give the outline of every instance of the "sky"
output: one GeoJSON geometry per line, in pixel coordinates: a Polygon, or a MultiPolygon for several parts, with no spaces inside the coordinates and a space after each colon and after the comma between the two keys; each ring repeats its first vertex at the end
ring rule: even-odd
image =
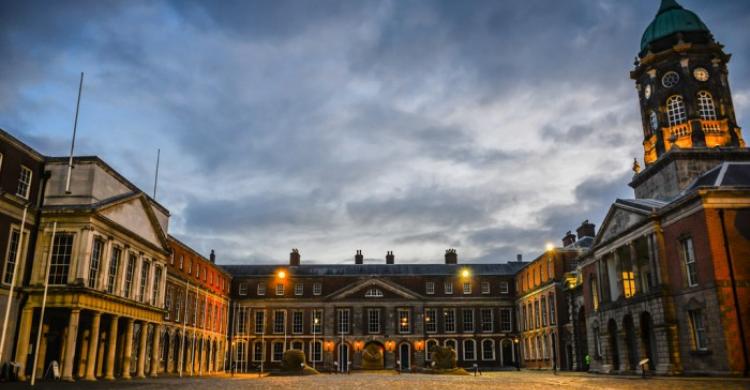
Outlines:
{"type": "MultiPolygon", "coordinates": [[[[80,72],[85,73],[75,154],[99,156],[145,191],[152,193],[157,149],[162,149],[157,200],[171,211],[169,232],[204,254],[215,248],[219,264],[286,263],[291,248],[299,248],[303,263],[351,263],[356,249],[362,249],[367,263],[382,263],[387,250],[394,251],[397,263],[442,262],[446,248],[456,248],[461,262],[508,262],[519,253],[530,260],[588,219],[599,226],[614,199],[634,197],[628,184],[634,156],[642,160],[642,131],[635,87],[629,77],[643,32],[658,10],[658,0],[390,1],[341,0],[291,1],[0,1],[0,126],[47,156],[68,154],[80,72]]],[[[730,83],[740,126],[750,118],[750,1],[679,1],[697,13],[731,54],[730,83]]]]}

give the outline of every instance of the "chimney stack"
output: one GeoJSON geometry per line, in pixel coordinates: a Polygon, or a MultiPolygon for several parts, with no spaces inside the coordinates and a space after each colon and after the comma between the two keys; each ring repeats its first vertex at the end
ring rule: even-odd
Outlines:
{"type": "Polygon", "coordinates": [[[568,231],[564,237],[562,239],[563,247],[566,247],[575,243],[576,241],[576,236],[570,231],[568,231]]]}
{"type": "Polygon", "coordinates": [[[517,262],[522,262],[523,260],[522,254],[517,254],[517,258],[516,256],[517,262]]]}
{"type": "Polygon", "coordinates": [[[595,237],[595,225],[589,222],[589,220],[585,220],[577,230],[578,240],[582,239],[584,237],[595,237]]]}
{"type": "Polygon", "coordinates": [[[362,250],[357,250],[355,256],[355,264],[363,264],[363,257],[362,250]]]}
{"type": "Polygon", "coordinates": [[[445,264],[457,264],[457,254],[456,250],[451,248],[451,249],[446,250],[445,255],[445,264]]]}
{"type": "Polygon", "coordinates": [[[393,253],[393,251],[387,251],[386,258],[386,264],[394,264],[394,261],[395,257],[393,253]]]}
{"type": "Polygon", "coordinates": [[[211,262],[215,264],[216,258],[215,253],[213,249],[212,248],[210,254],[209,258],[211,262]]]}
{"type": "Polygon", "coordinates": [[[290,261],[289,265],[292,266],[298,266],[300,265],[301,257],[298,249],[294,248],[290,254],[290,261]]]}

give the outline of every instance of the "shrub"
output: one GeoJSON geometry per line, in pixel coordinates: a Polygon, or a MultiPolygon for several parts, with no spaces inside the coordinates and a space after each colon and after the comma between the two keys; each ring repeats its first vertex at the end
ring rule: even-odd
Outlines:
{"type": "Polygon", "coordinates": [[[453,369],[457,367],[457,354],[452,348],[448,347],[439,346],[435,346],[431,358],[433,362],[435,362],[434,368],[441,370],[453,369]]]}
{"type": "Polygon", "coordinates": [[[306,362],[305,355],[303,351],[294,349],[291,349],[284,352],[282,359],[282,363],[281,367],[282,371],[289,372],[302,372],[303,368],[302,364],[306,362]]]}

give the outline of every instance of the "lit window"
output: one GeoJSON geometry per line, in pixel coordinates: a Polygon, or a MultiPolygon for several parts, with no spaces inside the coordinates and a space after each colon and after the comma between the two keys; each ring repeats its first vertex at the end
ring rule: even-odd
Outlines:
{"type": "Polygon", "coordinates": [[[314,283],[313,286],[313,294],[316,295],[321,295],[322,293],[322,284],[320,283],[314,283]]]}
{"type": "Polygon", "coordinates": [[[426,294],[431,295],[433,295],[435,292],[435,283],[433,282],[426,282],[425,288],[426,292],[426,294]]]}
{"type": "Polygon", "coordinates": [[[410,320],[410,309],[398,309],[399,329],[399,333],[410,333],[410,329],[411,325],[410,320]]]}
{"type": "Polygon", "coordinates": [[[625,298],[629,298],[635,295],[635,284],[634,273],[628,270],[622,272],[623,291],[625,298]]]}
{"type": "Polygon", "coordinates": [[[31,185],[32,171],[28,168],[24,166],[21,166],[21,170],[20,172],[17,190],[17,195],[25,199],[28,199],[31,185]]]}
{"type": "Polygon", "coordinates": [[[323,311],[320,309],[316,309],[311,312],[312,317],[311,320],[311,333],[317,334],[321,333],[323,317],[323,311]]]}
{"type": "Polygon", "coordinates": [[[304,286],[303,283],[296,283],[294,287],[294,291],[295,295],[299,296],[303,295],[304,290],[304,286]]]}
{"type": "Polygon", "coordinates": [[[715,108],[714,101],[711,94],[706,91],[700,91],[697,96],[698,98],[698,106],[700,118],[706,120],[716,120],[717,118],[715,108]]]}
{"type": "Polygon", "coordinates": [[[379,289],[375,288],[372,288],[368,289],[365,295],[365,297],[370,298],[379,298],[384,296],[382,291],[379,289]]]}
{"type": "Polygon", "coordinates": [[[488,282],[482,282],[481,285],[481,293],[484,294],[490,294],[490,283],[488,282]]]}
{"type": "Polygon", "coordinates": [[[670,97],[667,101],[667,108],[668,120],[669,126],[673,126],[684,123],[686,120],[686,114],[683,97],[678,95],[670,97]]]}
{"type": "Polygon", "coordinates": [[[437,333],[437,313],[436,309],[429,308],[425,310],[425,332],[430,333],[437,333]]]}
{"type": "Polygon", "coordinates": [[[685,265],[688,286],[695,286],[698,284],[697,277],[697,272],[695,263],[695,259],[693,243],[691,238],[688,238],[681,241],[683,261],[684,261],[685,265]]]}

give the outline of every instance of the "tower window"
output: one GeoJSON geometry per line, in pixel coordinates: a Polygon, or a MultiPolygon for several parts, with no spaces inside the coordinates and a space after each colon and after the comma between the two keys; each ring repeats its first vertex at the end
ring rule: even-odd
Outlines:
{"type": "Polygon", "coordinates": [[[684,123],[686,120],[686,115],[683,97],[678,95],[670,97],[667,101],[667,106],[668,122],[670,127],[673,126],[684,123]]]}
{"type": "Polygon", "coordinates": [[[650,111],[649,114],[649,125],[650,127],[648,132],[647,135],[650,135],[658,129],[658,117],[655,111],[650,111]]]}
{"type": "Polygon", "coordinates": [[[699,114],[701,119],[706,120],[717,120],[714,102],[712,97],[710,93],[706,91],[700,91],[698,94],[698,108],[699,114]]]}

